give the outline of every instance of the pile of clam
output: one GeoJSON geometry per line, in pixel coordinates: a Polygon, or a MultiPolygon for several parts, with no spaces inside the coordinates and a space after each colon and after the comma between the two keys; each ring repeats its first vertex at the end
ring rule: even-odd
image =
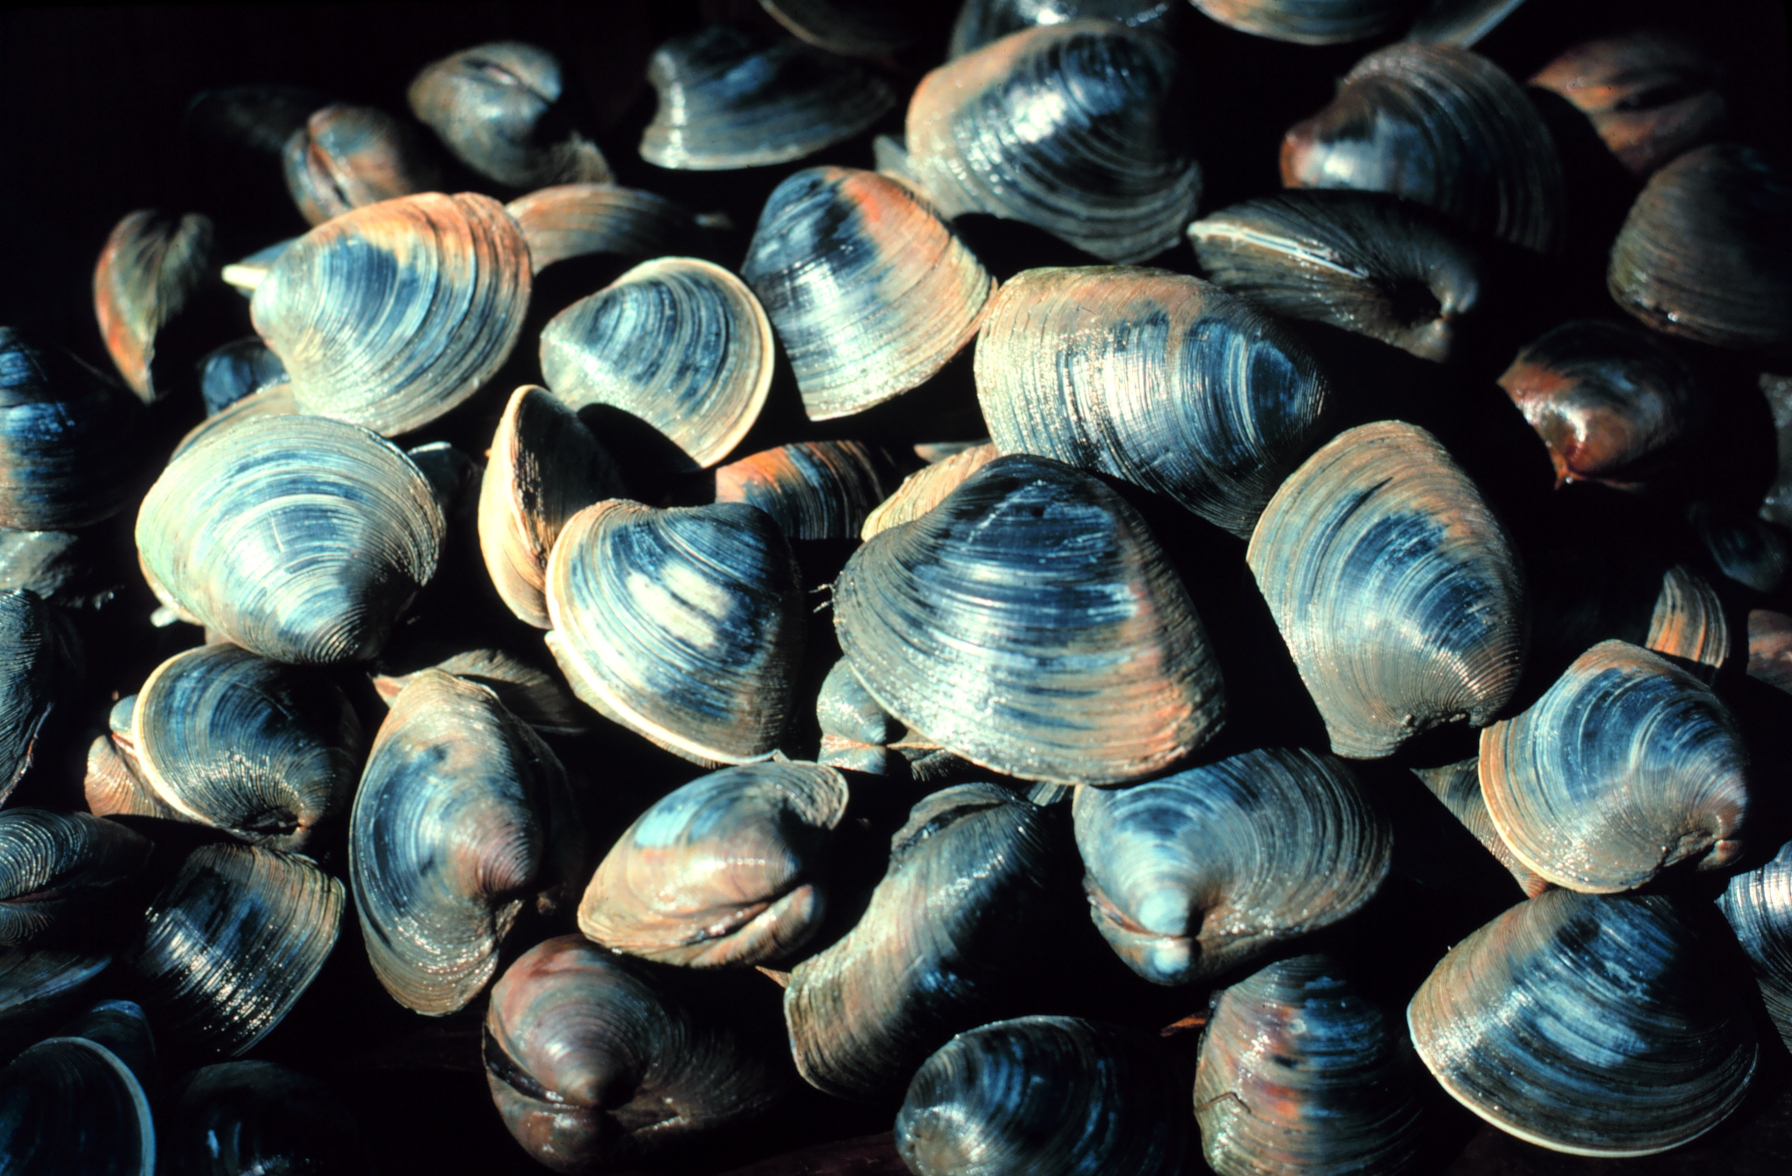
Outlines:
{"type": "Polygon", "coordinates": [[[483,43],[422,66],[391,110],[276,85],[204,92],[189,107],[183,149],[225,198],[119,219],[92,277],[104,373],[72,341],[0,329],[0,1171],[115,1173],[401,1171],[369,1139],[387,1076],[432,1068],[491,1104],[449,1132],[510,1132],[505,1159],[568,1173],[725,1166],[846,1133],[885,1130],[912,1173],[1376,1175],[1440,1170],[1475,1122],[1560,1153],[1623,1158],[1683,1146],[1730,1117],[1792,1042],[1792,811],[1783,801],[1792,701],[1792,180],[1792,172],[1726,99],[1727,63],[1705,40],[1625,6],[1567,29],[1537,0],[966,0],[951,12],[898,0],[715,3],[644,57],[641,118],[605,125],[582,114],[557,45],[483,43]],[[1224,146],[1270,180],[1205,166],[1189,110],[1200,72],[1250,52],[1338,87],[1274,136],[1224,146]],[[692,200],[711,171],[753,193],[754,224],[692,200]],[[227,196],[283,183],[291,201],[264,218],[227,196]]]}

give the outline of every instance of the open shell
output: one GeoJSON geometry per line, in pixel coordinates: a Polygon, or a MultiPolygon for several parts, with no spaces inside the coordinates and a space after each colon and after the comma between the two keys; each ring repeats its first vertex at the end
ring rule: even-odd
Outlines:
{"type": "Polygon", "coordinates": [[[646,259],[675,252],[698,231],[694,216],[682,206],[648,191],[598,183],[549,185],[508,202],[506,210],[519,226],[528,246],[533,272],[537,274],[554,262],[601,253],[646,259]]]}
{"type": "Polygon", "coordinates": [[[124,217],[109,235],[93,275],[94,304],[100,332],[123,380],[147,404],[166,392],[155,380],[156,334],[181,312],[211,275],[214,228],[209,218],[193,212],[177,219],[154,210],[139,210],[124,217]]]}
{"type": "Polygon", "coordinates": [[[375,108],[334,103],[312,112],[303,128],[294,131],[284,147],[282,159],[288,190],[306,221],[314,227],[351,210],[393,198],[435,189],[439,183],[439,173],[408,125],[375,108]]]}

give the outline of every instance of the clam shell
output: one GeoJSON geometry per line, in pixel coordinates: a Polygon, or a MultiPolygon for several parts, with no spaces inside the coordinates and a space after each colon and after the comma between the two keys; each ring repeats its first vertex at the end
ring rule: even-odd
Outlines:
{"type": "Polygon", "coordinates": [[[1063,23],[1079,19],[1105,19],[1136,28],[1144,28],[1165,35],[1183,10],[1182,0],[965,0],[954,23],[947,54],[949,59],[958,58],[1008,34],[1040,25],[1063,23]]]}
{"type": "Polygon", "coordinates": [[[1136,510],[1100,482],[1049,459],[1020,455],[993,460],[920,520],[877,535],[852,555],[833,590],[836,635],[855,673],[880,706],[934,742],[981,766],[1027,779],[1070,784],[1116,782],[1151,775],[1205,743],[1222,725],[1225,702],[1220,672],[1195,609],[1136,510]]]}
{"type": "Polygon", "coordinates": [[[201,390],[209,418],[267,385],[284,382],[287,374],[279,358],[258,338],[251,337],[225,345],[210,352],[201,361],[201,390]]]}
{"type": "Polygon", "coordinates": [[[1513,907],[1454,947],[1420,987],[1407,1010],[1412,1040],[1426,1066],[1450,1095],[1502,1131],[1553,1150],[1581,1155],[1617,1157],[1650,1154],[1685,1143],[1715,1126],[1742,1102],[1755,1066],[1757,1048],[1744,1003],[1672,901],[1662,896],[1599,897],[1554,889],[1513,907]]]}
{"type": "Polygon", "coordinates": [[[1634,175],[1645,177],[1684,151],[1715,136],[1728,117],[1728,103],[1717,86],[1719,63],[1691,40],[1662,30],[1643,27],[1573,45],[1545,66],[1528,83],[1558,93],[1587,115],[1598,135],[1622,165],[1634,175]]]}
{"type": "Polygon", "coordinates": [[[549,559],[547,600],[552,629],[546,640],[577,695],[594,709],[675,753],[708,766],[767,758],[777,748],[792,708],[803,640],[800,578],[787,541],[765,512],[739,503],[661,510],[618,498],[587,507],[566,523],[549,559]]]}
{"type": "Polygon", "coordinates": [[[425,670],[399,696],[376,734],[353,806],[349,837],[349,874],[369,960],[382,985],[403,1006],[434,1017],[456,1012],[473,1001],[496,974],[498,950],[527,899],[547,908],[557,904],[588,868],[584,826],[557,757],[531,730],[505,710],[490,690],[437,670],[425,670]]]}
{"type": "Polygon", "coordinates": [[[1708,686],[1658,655],[1615,639],[1588,649],[1527,711],[1489,727],[1481,736],[1480,777],[1489,812],[1503,839],[1529,868],[1556,885],[1590,894],[1631,890],[1682,861],[1707,870],[1728,865],[1742,853],[1741,831],[1749,808],[1748,754],[1733,717],[1708,686]]]}
{"type": "Polygon", "coordinates": [[[120,512],[131,499],[140,462],[141,411],[136,402],[60,348],[40,345],[9,327],[0,327],[0,527],[17,531],[65,530],[88,526],[120,512]]]}
{"type": "Polygon", "coordinates": [[[307,222],[315,227],[348,211],[389,199],[435,189],[440,183],[439,173],[408,126],[377,108],[333,103],[311,113],[304,127],[294,131],[283,148],[282,161],[288,191],[307,222]]]}
{"type": "Polygon", "coordinates": [[[620,836],[591,879],[579,908],[579,927],[586,937],[608,949],[664,963],[695,967],[747,966],[789,955],[814,935],[826,908],[825,873],[833,832],[846,811],[847,780],[831,767],[787,761],[729,767],[684,784],[653,804],[620,836]]]}
{"type": "Polygon", "coordinates": [[[893,53],[911,44],[923,34],[929,17],[926,8],[909,5],[905,0],[759,0],[763,9],[795,36],[830,52],[847,56],[876,56],[893,53]]]}
{"type": "Polygon", "coordinates": [[[1523,4],[1525,0],[1432,0],[1414,22],[1407,34],[1409,40],[1434,44],[1451,45],[1467,48],[1477,43],[1523,4]]]}
{"type": "Polygon", "coordinates": [[[940,503],[961,484],[1000,454],[994,443],[985,443],[947,456],[904,479],[898,488],[867,514],[860,530],[860,540],[868,541],[875,535],[921,517],[940,503]]]}
{"type": "Polygon", "coordinates": [[[156,1138],[148,1101],[139,1082],[124,1063],[101,1044],[79,1037],[52,1037],[32,1046],[0,1071],[0,1158],[10,1170],[40,1176],[152,1176],[155,1170],[156,1138]]]}
{"type": "Polygon", "coordinates": [[[188,613],[243,647],[279,662],[323,663],[372,657],[382,645],[394,617],[433,575],[447,526],[431,486],[412,462],[392,444],[359,427],[317,417],[294,415],[248,419],[214,431],[177,454],[145,497],[137,520],[136,541],[147,574],[188,613]]]}
{"type": "Polygon", "coordinates": [[[112,962],[110,953],[56,948],[12,948],[0,950],[0,1055],[10,1056],[24,1046],[40,1039],[79,1008],[112,962]]]}
{"type": "Polygon", "coordinates": [[[1712,560],[1724,576],[1757,592],[1771,596],[1778,593],[1792,567],[1792,535],[1785,527],[1737,509],[1735,505],[1702,500],[1687,508],[1687,518],[1712,560]]]}
{"type": "Polygon", "coordinates": [[[1390,867],[1393,834],[1340,761],[1303,750],[1256,750],[1123,789],[1077,789],[1072,805],[1077,845],[1087,871],[1085,885],[1095,926],[1127,965],[1154,984],[1184,984],[1218,975],[1282,943],[1348,917],[1375,896],[1390,867]]]}
{"type": "Polygon", "coordinates": [[[505,209],[520,228],[527,244],[534,274],[557,262],[591,254],[613,254],[629,257],[650,258],[672,253],[697,233],[697,223],[692,214],[681,206],[651,192],[601,183],[560,184],[536,190],[509,202],[505,209]]]}
{"type": "Polygon", "coordinates": [[[1747,615],[1748,654],[1747,675],[1792,694],[1792,616],[1771,610],[1753,609],[1747,615]]]}
{"type": "Polygon", "coordinates": [[[1733,876],[1716,904],[1730,925],[1749,960],[1766,1009],[1784,1042],[1792,1042],[1792,842],[1782,845],[1773,858],[1756,869],[1733,876]]]}
{"type": "Polygon", "coordinates": [[[758,452],[715,470],[715,501],[752,504],[769,514],[788,538],[795,540],[851,539],[857,537],[871,509],[886,496],[881,472],[883,464],[871,447],[856,441],[797,442],[758,452]]]}
{"type": "Polygon", "coordinates": [[[896,96],[885,83],[852,63],[790,37],[765,42],[741,29],[714,23],[697,32],[668,40],[653,53],[647,75],[660,100],[653,119],[643,132],[639,147],[641,158],[658,167],[687,170],[724,170],[777,164],[799,159],[855,136],[872,125],[895,104],[896,96]]]}
{"type": "Polygon", "coordinates": [[[129,214],[115,225],[101,253],[93,277],[94,306],[101,334],[121,377],[145,404],[155,401],[166,389],[157,386],[153,372],[158,332],[180,314],[209,277],[215,228],[209,218],[193,212],[177,219],[154,210],[141,210],[129,214]]]}
{"type": "Polygon", "coordinates": [[[763,208],[741,272],[765,309],[789,359],[810,420],[828,420],[862,411],[928,381],[974,337],[996,283],[934,207],[907,186],[878,173],[823,166],[794,173],[774,190],[763,208]]]}
{"type": "Polygon", "coordinates": [[[164,1162],[175,1172],[221,1176],[225,1173],[310,1173],[357,1176],[367,1171],[364,1145],[354,1119],[338,1095],[326,1083],[271,1061],[224,1062],[195,1070],[174,1083],[160,1101],[162,1111],[160,1140],[164,1162]]]}
{"type": "Polygon", "coordinates": [[[83,543],[80,536],[64,531],[0,529],[0,594],[21,589],[32,592],[49,603],[69,608],[96,606],[112,599],[113,588],[100,570],[99,548],[91,539],[83,543]]]}
{"type": "Polygon", "coordinates": [[[85,813],[60,813],[31,808],[10,808],[0,812],[0,947],[15,947],[60,932],[90,927],[107,906],[121,903],[125,886],[140,872],[152,848],[147,838],[123,826],[85,813]]]}
{"type": "Polygon", "coordinates": [[[1405,20],[1412,5],[1405,0],[1191,0],[1195,7],[1214,20],[1229,27],[1272,40],[1308,45],[1329,45],[1369,39],[1394,30],[1405,20]]]}
{"type": "Polygon", "coordinates": [[[404,674],[393,670],[373,677],[373,683],[383,702],[390,708],[404,688],[428,669],[436,669],[474,682],[491,690],[508,711],[543,735],[581,735],[589,729],[588,715],[557,677],[501,650],[481,648],[458,653],[404,674]]]}
{"type": "Polygon", "coordinates": [[[1684,566],[1676,564],[1664,574],[1644,644],[1646,648],[1686,664],[1708,680],[1729,658],[1732,639],[1720,597],[1710,583],[1684,566]]]}
{"type": "Polygon", "coordinates": [[[15,590],[0,593],[0,804],[6,800],[31,765],[39,732],[53,707],[81,677],[82,648],[72,624],[30,591],[15,590]]]}
{"type": "Polygon", "coordinates": [[[711,466],[726,457],[754,425],[768,395],[775,361],[771,325],[753,291],[732,273],[704,260],[665,257],[636,266],[608,287],[568,307],[547,324],[540,337],[540,369],[553,394],[574,409],[601,403],[629,412],[660,431],[698,467],[711,466]]]}
{"type": "Polygon", "coordinates": [[[389,200],[338,216],[289,245],[255,289],[250,308],[254,327],[290,372],[292,394],[301,412],[349,421],[390,436],[421,428],[469,398],[505,363],[520,336],[531,289],[530,255],[521,230],[497,202],[479,194],[445,195],[431,192],[389,200]]]}
{"type": "Polygon", "coordinates": [[[1186,230],[1201,265],[1216,284],[1280,316],[1324,322],[1386,342],[1427,360],[1446,362],[1453,346],[1455,321],[1477,309],[1484,270],[1476,254],[1444,220],[1421,205],[1379,192],[1293,190],[1232,205],[1193,223],[1186,230]]]}
{"type": "Polygon", "coordinates": [[[1432,207],[1464,227],[1543,254],[1560,253],[1565,241],[1564,184],[1561,165],[1548,129],[1517,83],[1491,62],[1465,49],[1406,41],[1368,54],[1348,73],[1331,105],[1287,131],[1282,144],[1281,169],[1284,186],[1387,191],[1432,207]]]}
{"type": "Polygon", "coordinates": [[[82,1038],[103,1046],[124,1064],[146,1091],[159,1089],[160,1067],[153,1036],[147,1016],[141,1006],[130,1000],[108,999],[96,1003],[60,1028],[56,1036],[82,1038]]]}
{"type": "Polygon", "coordinates": [[[1519,860],[1500,835],[1489,813],[1481,788],[1478,757],[1435,768],[1413,769],[1413,774],[1447,807],[1450,812],[1512,875],[1527,897],[1533,897],[1549,888],[1550,883],[1519,860]]]}
{"type": "Polygon", "coordinates": [[[183,435],[170,456],[171,461],[191,448],[201,439],[247,420],[259,417],[300,415],[292,396],[289,382],[282,381],[254,391],[206,418],[183,435]]]}
{"type": "Polygon", "coordinates": [[[1247,562],[1327,729],[1333,752],[1350,758],[1373,759],[1390,755],[1407,739],[1436,725],[1466,718],[1471,726],[1486,726],[1508,703],[1518,686],[1526,645],[1523,578],[1514,545],[1471,481],[1430,434],[1404,422],[1379,422],[1348,430],[1323,447],[1286,481],[1263,512],[1249,544],[1247,562]]]}
{"type": "Polygon", "coordinates": [[[1077,20],[1015,32],[929,72],[918,85],[908,107],[905,136],[909,168],[932,201],[950,218],[975,211],[1032,225],[1108,262],[1142,261],[1174,245],[1193,214],[1200,190],[1200,168],[1166,140],[1165,124],[1171,116],[1179,58],[1169,44],[1151,32],[1097,20],[1077,20]]]}
{"type": "Polygon", "coordinates": [[[997,1176],[1017,1172],[1054,1176],[1099,1172],[1127,1173],[1131,1176],[1172,1176],[1183,1171],[1191,1133],[1181,1096],[1187,1081],[1186,1070],[1163,1042],[1138,1029],[1068,1017],[1036,1016],[996,1022],[958,1035],[928,1058],[911,1081],[895,1126],[896,1149],[911,1172],[923,1176],[997,1176]]]}
{"type": "Polygon", "coordinates": [[[975,366],[979,400],[995,446],[1003,453],[1035,453],[1132,482],[1167,495],[1204,518],[1242,537],[1248,535],[1269,496],[1324,434],[1330,387],[1306,350],[1275,321],[1209,282],[1156,269],[1103,267],[1031,270],[1010,281],[993,301],[978,341],[975,366]]]}

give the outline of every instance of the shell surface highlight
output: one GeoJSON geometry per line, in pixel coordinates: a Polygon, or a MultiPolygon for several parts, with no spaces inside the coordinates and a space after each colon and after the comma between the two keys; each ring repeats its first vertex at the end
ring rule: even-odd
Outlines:
{"type": "Polygon", "coordinates": [[[556,262],[593,254],[613,254],[629,257],[649,258],[679,252],[677,247],[696,234],[695,217],[683,207],[651,192],[595,182],[547,186],[510,201],[505,208],[520,228],[528,247],[534,274],[556,262]]]}
{"type": "Polygon", "coordinates": [[[716,469],[715,502],[742,502],[765,510],[791,540],[855,539],[871,509],[885,497],[880,462],[871,447],[856,441],[797,442],[757,453],[716,469]]]}

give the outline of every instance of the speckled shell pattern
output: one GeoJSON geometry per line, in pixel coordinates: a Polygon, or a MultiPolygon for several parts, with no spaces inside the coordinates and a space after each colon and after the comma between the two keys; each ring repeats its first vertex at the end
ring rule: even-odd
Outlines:
{"type": "Polygon", "coordinates": [[[95,373],[53,344],[43,344],[9,327],[0,326],[0,527],[16,531],[66,530],[84,527],[116,514],[128,504],[139,465],[136,449],[142,413],[136,400],[99,380],[95,373]]]}
{"type": "Polygon", "coordinates": [[[1014,776],[1063,784],[1108,783],[1147,777],[1204,744],[1224,723],[1225,697],[1218,664],[1193,605],[1137,511],[1099,481],[1050,459],[1021,455],[992,460],[920,520],[880,533],[854,552],[833,588],[836,634],[856,675],[879,705],[928,739],[980,765],[1014,776]]]}
{"type": "Polygon", "coordinates": [[[1687,918],[1667,896],[1596,896],[1554,889],[1513,907],[1454,947],[1419,988],[1408,1008],[1408,1024],[1419,1056],[1449,1094],[1482,1118],[1518,1138],[1571,1154],[1616,1157],[1651,1154],[1685,1143],[1715,1126],[1741,1103],[1755,1068],[1757,1047],[1744,1000],[1713,947],[1700,941],[1687,918]]]}
{"type": "Polygon", "coordinates": [[[978,396],[994,445],[1004,454],[1033,453],[1120,478],[1161,493],[1235,535],[1247,536],[1275,489],[1325,435],[1330,386],[1305,348],[1279,323],[1211,282],[1150,268],[1091,267],[1030,270],[1011,280],[993,301],[976,345],[975,370],[978,396]]]}
{"type": "Polygon", "coordinates": [[[354,800],[349,835],[349,875],[370,962],[381,983],[400,1005],[436,1017],[463,1009],[480,994],[496,973],[498,949],[525,901],[541,896],[551,908],[589,867],[584,825],[557,757],[532,731],[508,713],[487,688],[436,670],[426,670],[399,695],[376,735],[354,800]]]}
{"type": "Polygon", "coordinates": [[[1182,1172],[1192,1133],[1182,1098],[1187,1082],[1186,1070],[1164,1042],[1139,1029],[1069,1017],[1035,1016],[997,1022],[960,1034],[932,1055],[915,1074],[895,1122],[896,1148],[916,1176],[1000,1176],[1021,1171],[1040,1176],[1091,1176],[1121,1172],[1133,1176],[1173,1176],[1182,1172]]]}
{"type": "Polygon", "coordinates": [[[1608,639],[1584,653],[1527,711],[1487,728],[1481,735],[1480,778],[1491,816],[1503,839],[1527,866],[1556,885],[1590,893],[1612,893],[1642,886],[1662,871],[1683,862],[1702,869],[1718,869],[1740,857],[1750,800],[1747,748],[1727,707],[1703,682],[1658,655],[1621,641],[1608,639]]]}
{"type": "Polygon", "coordinates": [[[376,108],[335,103],[313,112],[304,128],[294,131],[281,153],[287,188],[306,221],[314,227],[351,210],[385,200],[435,189],[440,175],[409,126],[376,108]]]}
{"type": "Polygon", "coordinates": [[[763,305],[789,359],[810,420],[827,420],[864,411],[930,379],[975,336],[996,283],[932,204],[905,185],[878,173],[837,167],[800,170],[781,183],[766,201],[741,271],[763,305]]]}
{"type": "Polygon", "coordinates": [[[834,830],[846,811],[847,781],[837,770],[815,764],[785,761],[732,766],[696,779],[658,800],[620,836],[587,886],[579,910],[579,928],[589,939],[614,951],[688,967],[747,966],[776,959],[798,949],[813,935],[826,908],[826,869],[834,830]]]}
{"type": "Polygon", "coordinates": [[[1358,426],[1327,443],[1283,484],[1266,508],[1251,538],[1246,560],[1324,723],[1334,752],[1351,759],[1387,757],[1410,737],[1439,724],[1466,719],[1471,726],[1488,725],[1510,701],[1518,685],[1526,648],[1524,581],[1516,547],[1473,483],[1429,432],[1397,420],[1358,426]]]}
{"type": "Polygon", "coordinates": [[[144,403],[152,403],[162,393],[153,380],[157,332],[179,314],[208,278],[215,231],[209,217],[190,213],[178,219],[155,210],[139,210],[124,217],[109,235],[94,272],[93,289],[95,313],[107,349],[126,384],[144,403]]]}
{"type": "Polygon", "coordinates": [[[798,442],[755,453],[715,470],[715,501],[753,504],[770,515],[787,537],[794,540],[849,540],[857,537],[870,511],[886,497],[881,464],[872,447],[857,441],[798,442]]]}
{"type": "Polygon", "coordinates": [[[677,204],[652,192],[602,183],[554,184],[509,201],[505,209],[517,223],[528,246],[533,273],[538,274],[550,264],[579,257],[600,254],[650,258],[674,252],[678,242],[689,238],[697,227],[692,213],[677,204]]]}
{"type": "Polygon", "coordinates": [[[1151,781],[1117,789],[1079,788],[1072,801],[1076,843],[1085,867],[1091,919],[1121,960],[1147,980],[1170,986],[1215,977],[1292,939],[1348,917],[1375,896],[1390,868],[1393,833],[1341,761],[1303,750],[1267,749],[1252,751],[1151,781]]]}
{"type": "Polygon", "coordinates": [[[138,832],[87,813],[63,813],[35,808],[14,807],[0,811],[0,947],[13,948],[65,932],[104,914],[107,906],[122,906],[128,894],[127,884],[138,875],[150,855],[151,842],[138,832]]]}
{"type": "Polygon", "coordinates": [[[1773,857],[1756,869],[1733,875],[1716,904],[1730,925],[1749,960],[1766,1009],[1783,1041],[1792,1042],[1792,841],[1782,845],[1773,857]]]}
{"type": "Polygon", "coordinates": [[[532,284],[529,250],[520,228],[494,199],[474,193],[447,195],[431,192],[385,201],[335,217],[286,247],[256,288],[250,306],[255,329],[285,364],[299,411],[349,421],[391,437],[422,427],[468,399],[503,365],[520,337],[532,284]]]}
{"type": "Polygon", "coordinates": [[[0,1070],[0,1155],[12,1170],[44,1176],[150,1176],[156,1169],[156,1137],[149,1102],[139,1081],[116,1055],[99,1043],[84,1038],[58,1036],[39,1041],[0,1070]]]}
{"type": "Polygon", "coordinates": [[[218,1171],[252,1173],[340,1173],[344,1176],[359,1176],[365,1170],[364,1145],[350,1111],[327,1082],[269,1061],[234,1061],[201,1067],[172,1083],[157,1101],[161,1114],[160,1146],[166,1171],[212,1175],[218,1171]]]}
{"type": "Polygon", "coordinates": [[[1214,20],[1235,29],[1274,40],[1307,45],[1330,45],[1368,39],[1396,29],[1407,17],[1413,5],[1403,0],[1191,0],[1197,8],[1214,20]]]}
{"type": "Polygon", "coordinates": [[[1182,155],[1165,124],[1172,124],[1178,58],[1169,44],[1154,33],[1101,20],[1078,20],[1015,32],[927,73],[911,97],[906,120],[907,165],[923,190],[949,218],[979,212],[1036,226],[1103,260],[1122,264],[1141,261],[1173,246],[1193,215],[1202,182],[1199,165],[1182,155]]]}
{"type": "Polygon", "coordinates": [[[1517,82],[1488,60],[1464,49],[1405,41],[1371,53],[1352,68],[1330,106],[1290,129],[1282,142],[1282,180],[1287,187],[1349,188],[1390,192],[1432,207],[1467,229],[1546,255],[1560,252],[1565,241],[1564,180],[1553,138],[1517,82]]]}

